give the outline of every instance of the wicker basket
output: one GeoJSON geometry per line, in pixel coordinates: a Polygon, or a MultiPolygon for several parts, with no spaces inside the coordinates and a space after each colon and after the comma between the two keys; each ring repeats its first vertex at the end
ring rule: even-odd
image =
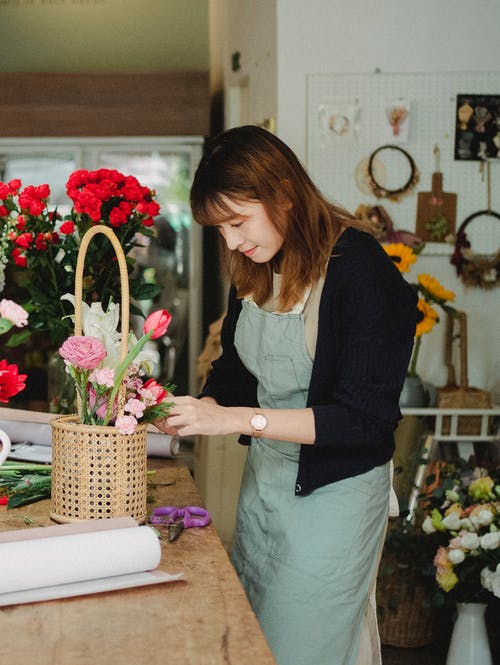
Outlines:
{"type": "Polygon", "coordinates": [[[381,643],[389,646],[413,648],[426,646],[434,641],[434,629],[436,617],[435,609],[422,606],[425,595],[424,587],[410,581],[402,582],[393,577],[387,580],[379,575],[377,583],[377,618],[381,643]]]}
{"type": "MultiPolygon", "coordinates": [[[[460,385],[456,386],[454,369],[451,358],[452,350],[454,319],[448,314],[445,347],[445,361],[448,371],[447,385],[438,389],[437,407],[445,409],[450,408],[491,408],[491,400],[488,391],[468,386],[467,336],[467,320],[465,312],[460,312],[458,316],[460,348],[460,385]]],[[[481,431],[481,417],[467,415],[458,417],[457,435],[479,435],[481,431]]],[[[443,417],[442,434],[449,434],[451,417],[443,417]]]]}
{"type": "MultiPolygon", "coordinates": [[[[123,435],[113,426],[93,426],[81,424],[81,402],[79,398],[78,403],[79,414],[60,416],[51,421],[52,433],[52,467],[51,518],[58,522],[73,522],[82,520],[130,516],[140,523],[146,521],[147,477],[146,436],[147,424],[139,424],[132,435],[123,435]]],[[[90,241],[99,232],[109,237],[117,256],[120,273],[122,297],[121,304],[121,359],[125,358],[128,351],[129,313],[129,296],[128,273],[125,257],[120,244],[112,230],[103,225],[96,225],[89,230],[82,239],[77,262],[75,281],[75,335],[82,335],[82,289],[85,255],[90,241]]],[[[119,409],[122,413],[124,397],[122,392],[119,401],[119,409]]]]}

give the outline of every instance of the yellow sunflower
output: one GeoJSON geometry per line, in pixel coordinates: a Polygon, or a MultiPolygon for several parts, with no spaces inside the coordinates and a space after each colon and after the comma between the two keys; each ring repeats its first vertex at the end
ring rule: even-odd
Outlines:
{"type": "Polygon", "coordinates": [[[402,243],[390,243],[388,244],[383,244],[384,249],[391,258],[400,272],[408,272],[411,265],[415,263],[417,256],[410,247],[402,243]]]}
{"type": "Polygon", "coordinates": [[[418,283],[430,297],[438,301],[446,301],[455,299],[455,293],[442,286],[439,281],[430,275],[426,274],[418,274],[418,283]]]}
{"type": "Polygon", "coordinates": [[[439,317],[438,314],[430,304],[423,299],[419,298],[417,306],[419,310],[423,313],[424,317],[417,325],[415,334],[417,338],[418,337],[431,331],[435,323],[439,321],[439,317]]]}

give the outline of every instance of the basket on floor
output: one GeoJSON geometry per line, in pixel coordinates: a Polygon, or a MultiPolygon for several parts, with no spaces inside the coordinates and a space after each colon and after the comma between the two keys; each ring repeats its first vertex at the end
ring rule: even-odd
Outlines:
{"type": "Polygon", "coordinates": [[[425,592],[423,587],[411,580],[402,581],[397,578],[385,579],[379,575],[377,583],[377,618],[381,643],[389,646],[413,648],[426,646],[434,641],[434,629],[436,617],[435,608],[423,607],[425,592]]]}
{"type": "MultiPolygon", "coordinates": [[[[130,516],[140,523],[145,522],[147,515],[147,484],[146,423],[138,424],[132,434],[122,435],[116,427],[81,424],[82,404],[78,399],[78,414],[58,417],[51,421],[52,433],[52,465],[51,518],[58,522],[71,522],[83,520],[130,516]]],[[[120,274],[122,296],[121,305],[121,359],[125,358],[128,351],[129,321],[129,295],[128,272],[124,253],[118,240],[111,229],[103,225],[96,225],[89,230],[82,239],[77,262],[75,281],[75,335],[82,335],[82,318],[83,270],[86,251],[91,240],[98,233],[103,233],[111,242],[117,256],[120,274]]],[[[119,413],[123,413],[124,392],[119,395],[119,413]]]]}

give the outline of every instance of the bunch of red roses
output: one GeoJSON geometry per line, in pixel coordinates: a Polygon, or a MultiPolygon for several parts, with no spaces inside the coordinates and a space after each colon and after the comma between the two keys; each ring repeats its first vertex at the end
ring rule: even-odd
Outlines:
{"type": "MultiPolygon", "coordinates": [[[[134,275],[135,260],[130,254],[138,243],[138,234],[152,236],[153,219],[159,212],[159,206],[154,199],[155,191],[141,185],[136,178],[111,169],[100,169],[95,171],[78,170],[71,174],[66,185],[67,193],[73,204],[71,212],[63,218],[57,211],[49,209],[50,188],[47,184],[23,186],[18,178],[7,183],[0,182],[0,293],[5,285],[4,273],[9,263],[16,274],[16,283],[25,289],[23,306],[30,312],[29,328],[11,337],[10,345],[25,343],[33,333],[48,335],[53,345],[58,346],[71,332],[70,305],[60,297],[74,291],[75,270],[80,240],[90,227],[98,223],[112,226],[126,256],[130,274],[130,293],[133,301],[150,300],[159,292],[157,284],[146,283],[141,275],[134,275]]],[[[84,285],[84,298],[86,302],[101,301],[105,306],[111,301],[120,302],[120,278],[113,248],[105,237],[96,237],[87,253],[84,285]]],[[[131,310],[137,314],[143,313],[133,305],[131,310]]]]}

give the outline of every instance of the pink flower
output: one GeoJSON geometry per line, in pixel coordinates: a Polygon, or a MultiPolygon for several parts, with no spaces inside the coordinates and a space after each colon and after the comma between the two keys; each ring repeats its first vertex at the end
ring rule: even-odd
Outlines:
{"type": "Polygon", "coordinates": [[[148,401],[152,399],[152,404],[156,405],[160,403],[166,397],[167,393],[163,386],[157,383],[155,379],[151,378],[145,383],[139,393],[148,401]]]}
{"type": "Polygon", "coordinates": [[[70,336],[63,344],[59,350],[60,355],[71,364],[78,368],[91,370],[97,368],[107,354],[104,345],[98,338],[91,336],[70,336]]]}
{"type": "Polygon", "coordinates": [[[11,300],[3,299],[0,302],[0,317],[4,318],[12,322],[15,326],[20,327],[27,325],[28,321],[28,314],[22,307],[11,300]]]}
{"type": "Polygon", "coordinates": [[[166,310],[157,310],[148,316],[143,327],[144,334],[147,334],[150,330],[154,331],[150,339],[156,339],[165,334],[171,321],[171,314],[166,310]]]}
{"type": "Polygon", "coordinates": [[[131,398],[126,402],[124,409],[126,411],[132,415],[139,420],[143,416],[145,407],[146,405],[140,400],[135,398],[131,398]]]}
{"type": "Polygon", "coordinates": [[[97,368],[93,370],[89,377],[89,381],[96,384],[110,388],[114,387],[114,369],[105,367],[101,369],[97,368]]]}
{"type": "Polygon", "coordinates": [[[132,416],[121,416],[116,419],[115,427],[119,430],[120,433],[125,435],[129,434],[133,434],[134,431],[137,424],[137,420],[132,416]]]}

